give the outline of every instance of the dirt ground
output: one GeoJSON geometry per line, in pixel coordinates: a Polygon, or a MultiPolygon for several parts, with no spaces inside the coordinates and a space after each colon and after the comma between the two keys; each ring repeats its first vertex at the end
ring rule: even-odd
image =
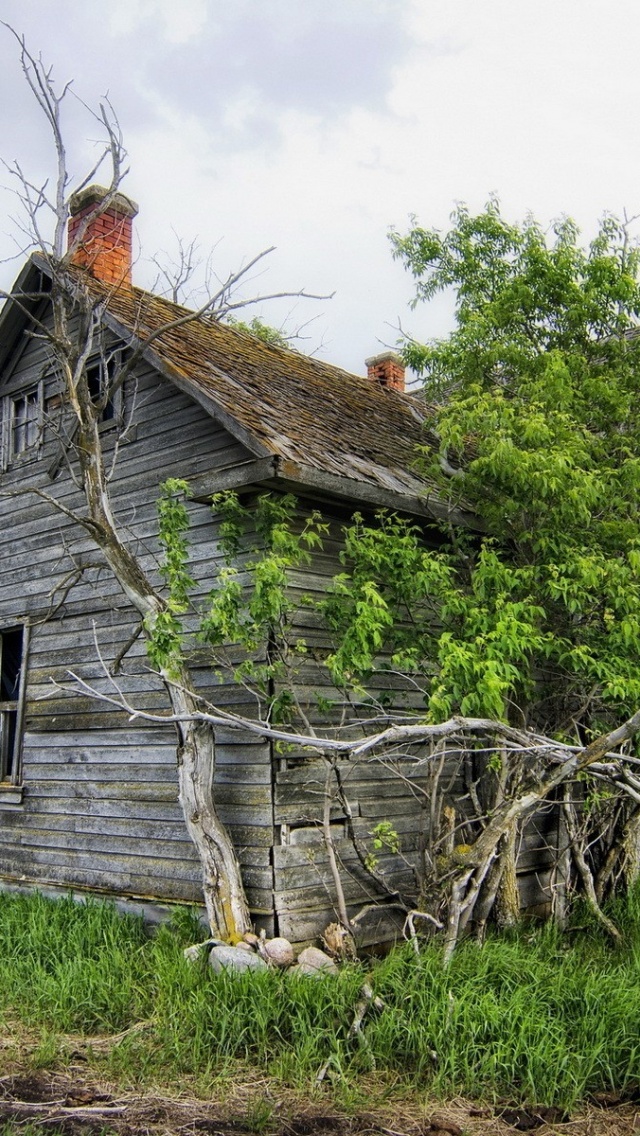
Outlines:
{"type": "Polygon", "coordinates": [[[274,1099],[271,1111],[178,1095],[166,1096],[154,1092],[119,1095],[116,1086],[71,1073],[35,1071],[0,1076],[0,1134],[11,1122],[16,1131],[27,1125],[50,1136],[206,1136],[396,1136],[513,1136],[513,1132],[534,1131],[539,1136],[638,1136],[640,1129],[640,1101],[620,1103],[613,1098],[592,1103],[572,1117],[562,1116],[558,1110],[524,1110],[503,1105],[484,1108],[465,1099],[431,1104],[409,1100],[393,1101],[375,1111],[345,1115],[317,1103],[274,1099]]]}

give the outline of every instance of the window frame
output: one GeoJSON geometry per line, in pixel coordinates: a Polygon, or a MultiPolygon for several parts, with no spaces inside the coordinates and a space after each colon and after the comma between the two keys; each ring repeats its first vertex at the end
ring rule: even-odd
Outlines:
{"type": "Polygon", "coordinates": [[[3,648],[6,637],[17,632],[21,632],[21,646],[18,687],[15,698],[0,701],[0,807],[4,804],[19,804],[22,799],[23,769],[23,741],[30,633],[30,625],[27,621],[0,627],[0,675],[3,669],[3,648]],[[9,728],[10,716],[14,715],[13,732],[9,728]],[[10,743],[12,752],[7,752],[10,743]]]}
{"type": "Polygon", "coordinates": [[[1,450],[1,466],[3,470],[38,459],[42,450],[44,429],[44,405],[45,383],[43,378],[35,383],[30,383],[3,396],[2,401],[2,426],[0,442],[1,450]],[[19,430],[27,432],[29,422],[36,424],[35,439],[19,450],[16,449],[16,437],[19,430]],[[26,403],[31,395],[35,395],[36,419],[19,418],[17,406],[21,403],[26,403]]]}

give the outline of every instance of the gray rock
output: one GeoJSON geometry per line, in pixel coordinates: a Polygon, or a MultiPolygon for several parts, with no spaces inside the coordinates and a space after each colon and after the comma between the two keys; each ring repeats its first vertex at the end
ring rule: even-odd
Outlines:
{"type": "Polygon", "coordinates": [[[283,968],[289,967],[294,963],[295,959],[293,948],[290,942],[286,939],[282,937],[277,937],[272,939],[259,942],[259,950],[262,957],[272,966],[283,968]]]}
{"type": "Polygon", "coordinates": [[[189,946],[183,950],[184,957],[188,962],[192,963],[196,962],[204,951],[216,945],[222,945],[222,941],[215,938],[210,938],[202,942],[189,946]]]}
{"type": "Polygon", "coordinates": [[[267,970],[267,965],[261,957],[249,950],[227,945],[215,945],[209,955],[209,964],[216,973],[227,971],[234,973],[240,973],[249,970],[267,970]]]}
{"type": "Polygon", "coordinates": [[[338,975],[338,968],[335,963],[326,953],[319,949],[314,947],[308,947],[302,951],[298,957],[297,965],[291,969],[291,973],[316,977],[334,975],[338,975]]]}

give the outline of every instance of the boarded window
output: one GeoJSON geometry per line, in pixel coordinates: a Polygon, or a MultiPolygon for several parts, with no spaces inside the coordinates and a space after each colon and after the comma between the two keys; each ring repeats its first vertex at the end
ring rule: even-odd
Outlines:
{"type": "Polygon", "coordinates": [[[24,704],[27,636],[27,627],[19,627],[0,631],[0,783],[19,784],[21,777],[20,759],[23,709],[24,704]]]}

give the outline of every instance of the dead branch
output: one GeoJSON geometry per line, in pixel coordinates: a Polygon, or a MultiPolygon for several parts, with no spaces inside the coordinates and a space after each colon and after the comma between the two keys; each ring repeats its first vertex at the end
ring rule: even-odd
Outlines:
{"type": "MultiPolygon", "coordinates": [[[[613,753],[613,746],[621,744],[640,730],[640,710],[618,728],[600,737],[582,749],[533,733],[527,734],[496,720],[456,717],[439,724],[422,723],[389,728],[371,735],[363,741],[337,738],[328,734],[303,734],[274,727],[264,720],[248,718],[217,708],[213,710],[195,710],[188,715],[188,720],[216,726],[227,726],[309,750],[349,757],[355,760],[403,740],[409,740],[413,745],[454,736],[463,744],[476,736],[493,733],[520,743],[516,751],[539,756],[556,765],[556,770],[548,779],[539,783],[532,781],[519,797],[505,803],[492,819],[487,844],[498,827],[502,830],[521,811],[527,811],[546,798],[557,787],[606,755],[624,763],[627,755],[613,753]]],[[[72,682],[65,686],[51,679],[54,690],[71,695],[79,691],[111,704],[126,713],[131,720],[139,719],[165,725],[176,724],[179,720],[173,713],[161,714],[145,710],[130,703],[120,690],[118,698],[106,695],[73,672],[68,671],[72,682]]],[[[431,761],[440,754],[423,756],[422,761],[431,761]]],[[[205,696],[198,696],[199,702],[209,704],[205,696]]],[[[496,751],[496,747],[487,747],[487,752],[496,751]]]]}
{"type": "Polygon", "coordinates": [[[563,800],[563,811],[573,857],[584,887],[587,905],[596,918],[615,941],[619,941],[621,937],[620,933],[613,923],[603,912],[598,901],[593,876],[585,857],[581,842],[578,835],[574,808],[569,795],[566,785],[563,800]]]}
{"type": "Polygon", "coordinates": [[[403,936],[407,939],[407,931],[416,954],[419,954],[419,948],[417,934],[415,926],[415,919],[420,918],[430,923],[437,930],[443,930],[443,924],[429,913],[416,910],[412,910],[407,915],[403,929],[403,936]]]}
{"type": "Polygon", "coordinates": [[[143,625],[140,621],[125,643],[118,651],[111,665],[110,673],[113,677],[118,674],[122,663],[126,655],[143,633],[143,625]]]}

